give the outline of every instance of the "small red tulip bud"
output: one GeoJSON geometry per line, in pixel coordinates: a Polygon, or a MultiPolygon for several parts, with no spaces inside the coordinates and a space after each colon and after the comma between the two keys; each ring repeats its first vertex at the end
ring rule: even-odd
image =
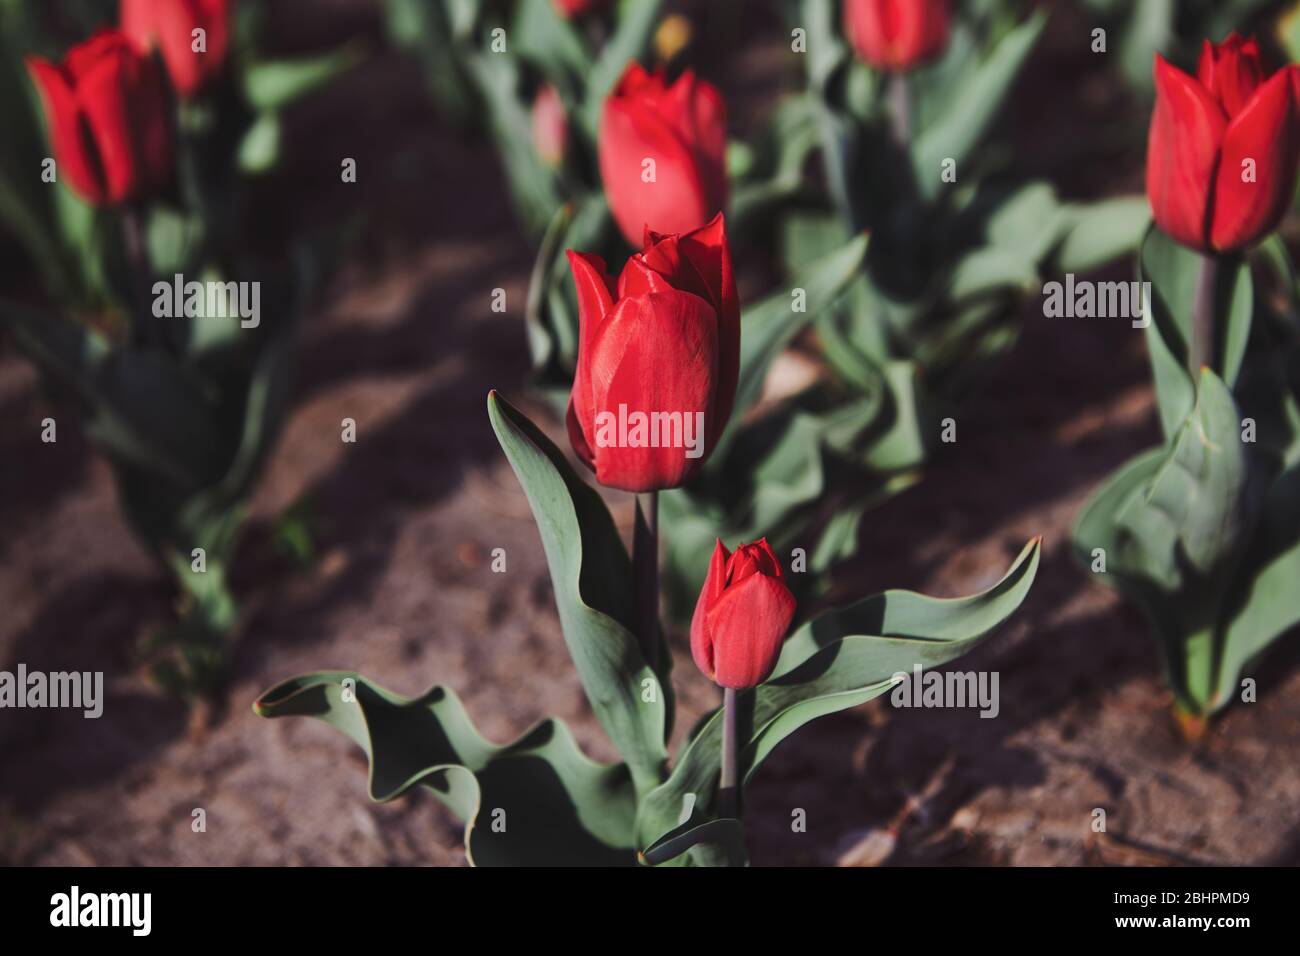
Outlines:
{"type": "Polygon", "coordinates": [[[780,564],[764,538],[752,544],[740,546],[731,554],[719,539],[691,622],[691,647],[693,658],[702,672],[720,686],[737,690],[754,687],[768,678],[776,664],[796,607],[796,601],[786,584],[780,564]]]}
{"type": "Polygon", "coordinates": [[[908,70],[941,55],[947,44],[950,26],[949,0],[844,0],[845,33],[858,55],[876,69],[898,71],[908,70]]]}
{"type": "Polygon", "coordinates": [[[547,84],[539,89],[534,100],[531,117],[533,143],[538,154],[547,166],[558,167],[563,163],[567,148],[569,131],[567,115],[561,98],[554,86],[547,84]]]}

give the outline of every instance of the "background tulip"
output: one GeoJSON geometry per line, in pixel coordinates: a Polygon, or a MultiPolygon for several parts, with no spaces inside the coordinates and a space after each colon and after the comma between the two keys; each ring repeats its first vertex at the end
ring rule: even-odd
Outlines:
{"type": "Polygon", "coordinates": [[[200,92],[223,68],[229,41],[229,20],[234,0],[122,0],[120,16],[122,30],[143,51],[160,49],[175,88],[180,96],[188,99],[200,92]],[[204,50],[195,51],[195,30],[203,30],[204,50]]]}
{"type": "Polygon", "coordinates": [[[739,305],[723,219],[720,214],[704,227],[681,236],[648,234],[645,249],[627,261],[615,291],[601,258],[572,252],[568,253],[579,301],[580,335],[578,361],[568,413],[568,429],[576,452],[604,485],[640,493],[684,484],[706,459],[730,416],[739,370],[739,305]],[[704,413],[703,455],[689,458],[682,447],[629,447],[602,444],[597,419],[603,413],[617,415],[622,404],[631,412],[704,413]]]}
{"type": "Polygon", "coordinates": [[[566,153],[569,133],[567,116],[560,95],[553,85],[545,84],[538,90],[532,107],[531,124],[534,147],[541,158],[548,166],[556,167],[562,164],[566,153]]]}
{"type": "Polygon", "coordinates": [[[950,13],[948,0],[846,0],[844,7],[845,34],[860,57],[877,69],[901,71],[912,68],[939,55],[946,46],[949,32],[950,13]]]}
{"type": "Polygon", "coordinates": [[[172,151],[163,78],[152,60],[138,53],[123,33],[105,29],[69,51],[60,65],[35,57],[28,58],[27,67],[39,91],[58,168],[70,186],[88,202],[98,205],[128,203],[155,191],[169,182],[172,151]]]}
{"type": "Polygon", "coordinates": [[[552,0],[553,7],[559,14],[567,19],[572,19],[584,16],[594,11],[605,4],[608,0],[552,0]]]}
{"type": "Polygon", "coordinates": [[[764,539],[752,544],[740,545],[733,554],[718,539],[691,624],[691,647],[693,658],[702,672],[721,687],[739,690],[753,687],[765,680],[774,668],[795,611],[796,600],[784,581],[782,569],[768,542],[764,539]]]}
{"type": "Polygon", "coordinates": [[[1266,79],[1256,42],[1233,35],[1219,47],[1205,42],[1196,79],[1155,55],[1156,101],[1150,128],[1146,173],[1147,191],[1155,220],[1162,230],[1179,242],[1202,253],[1234,251],[1253,243],[1275,229],[1294,195],[1300,155],[1297,98],[1300,69],[1291,64],[1266,79]]]}
{"type": "Polygon", "coordinates": [[[684,233],[701,227],[726,206],[726,107],[717,88],[696,78],[688,69],[670,86],[661,72],[650,74],[633,62],[604,104],[598,136],[598,157],[605,192],[614,217],[628,242],[638,246],[646,229],[661,233],[684,233]],[[653,160],[653,176],[648,170],[646,160],[653,160]]]}

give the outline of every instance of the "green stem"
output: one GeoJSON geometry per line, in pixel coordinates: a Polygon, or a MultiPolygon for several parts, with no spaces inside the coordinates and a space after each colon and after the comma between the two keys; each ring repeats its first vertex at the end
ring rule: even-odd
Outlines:
{"type": "Polygon", "coordinates": [[[131,283],[129,312],[132,333],[137,341],[148,343],[154,339],[151,308],[149,304],[152,296],[152,272],[147,255],[143,217],[138,207],[130,205],[123,210],[121,217],[126,258],[131,283]]]}
{"type": "Polygon", "coordinates": [[[648,666],[658,675],[661,671],[659,623],[659,571],[658,567],[657,490],[636,495],[636,512],[633,545],[634,594],[634,611],[639,643],[648,666]]]}
{"type": "Polygon", "coordinates": [[[912,138],[912,102],[910,81],[907,73],[899,71],[891,74],[888,83],[889,112],[893,137],[898,146],[905,150],[910,149],[912,138]]]}
{"type": "Polygon", "coordinates": [[[1211,255],[1202,255],[1199,266],[1192,320],[1191,341],[1189,347],[1189,368],[1194,382],[1199,381],[1201,369],[1205,367],[1213,368],[1214,362],[1215,300],[1218,259],[1211,255]]]}
{"type": "Polygon", "coordinates": [[[739,817],[739,800],[737,753],[738,746],[736,690],[730,688],[725,688],[723,702],[723,727],[721,769],[718,803],[719,815],[723,817],[739,817]]]}

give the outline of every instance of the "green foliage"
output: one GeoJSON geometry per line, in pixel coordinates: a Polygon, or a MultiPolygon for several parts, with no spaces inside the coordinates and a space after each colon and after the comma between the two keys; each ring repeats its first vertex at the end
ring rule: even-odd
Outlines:
{"type": "MultiPolygon", "coordinates": [[[[1300,621],[1300,594],[1285,582],[1300,560],[1300,508],[1295,501],[1300,482],[1300,395],[1297,390],[1300,349],[1293,314],[1275,312],[1268,298],[1255,296],[1251,271],[1245,260],[1220,261],[1215,305],[1216,365],[1193,379],[1186,365],[1199,257],[1153,229],[1141,249],[1140,276],[1152,283],[1151,323],[1146,330],[1165,442],[1125,465],[1095,494],[1081,514],[1073,536],[1077,557],[1102,582],[1120,589],[1144,611],[1156,636],[1168,681],[1180,711],[1202,718],[1227,706],[1271,643],[1300,621]]],[[[1295,288],[1288,268],[1276,277],[1295,288]]],[[[1271,264],[1284,262],[1273,250],[1271,264]]]]}
{"type": "MultiPolygon", "coordinates": [[[[278,433],[288,404],[296,317],[335,236],[310,241],[290,236],[285,254],[258,259],[248,250],[247,174],[269,172],[280,160],[280,117],[283,110],[355,66],[363,52],[355,45],[294,61],[259,55],[259,5],[239,4],[230,63],[223,79],[201,97],[177,106],[175,188],[130,211],[91,209],[62,183],[42,181],[42,162],[51,155],[36,95],[21,62],[26,53],[60,57],[70,41],[49,35],[30,4],[0,3],[0,98],[7,130],[0,142],[0,223],[14,234],[41,279],[50,305],[40,308],[0,301],[0,323],[42,372],[56,398],[80,414],[89,440],[111,463],[123,512],[140,541],[174,580],[180,594],[178,621],[145,641],[145,652],[161,682],[183,694],[214,691],[221,675],[226,636],[238,626],[238,606],[228,584],[248,498],[278,433]],[[259,283],[259,322],[244,328],[238,315],[156,317],[151,282],[179,274],[187,281],[259,283]],[[138,241],[142,255],[133,263],[125,250],[138,241]]],[[[73,3],[60,9],[84,35],[113,14],[116,4],[73,3]]]]}
{"type": "MultiPolygon", "coordinates": [[[[500,747],[479,737],[454,693],[438,686],[414,701],[397,697],[350,672],[311,674],[272,687],[253,706],[261,716],[313,716],[341,730],[366,751],[370,762],[370,795],[375,800],[391,800],[417,783],[429,787],[466,825],[466,850],[471,861],[481,865],[743,864],[745,857],[741,820],[718,815],[715,801],[720,760],[718,711],[704,717],[669,769],[664,743],[673,718],[666,645],[645,649],[627,626],[632,590],[629,560],[601,498],[575,475],[559,450],[523,415],[494,393],[488,398],[491,423],[531,505],[545,547],[565,641],[594,712],[626,761],[613,766],[595,765],[579,752],[564,724],[548,719],[514,742],[500,747]],[[664,662],[652,669],[646,658],[664,662]]],[[[1000,583],[982,594],[958,600],[939,600],[899,591],[886,592],[803,625],[789,638],[771,679],[739,697],[745,715],[741,767],[746,782],[776,745],[814,718],[859,704],[883,693],[916,665],[935,666],[963,654],[1001,625],[1023,602],[1037,569],[1039,544],[1028,545],[1000,583]]]]}

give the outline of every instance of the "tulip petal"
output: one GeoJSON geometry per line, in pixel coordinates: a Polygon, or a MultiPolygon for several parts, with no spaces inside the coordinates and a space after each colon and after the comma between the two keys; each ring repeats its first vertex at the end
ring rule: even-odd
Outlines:
{"type": "Polygon", "coordinates": [[[590,449],[592,438],[587,432],[593,417],[589,371],[591,356],[591,343],[597,330],[604,322],[614,307],[604,260],[598,256],[570,251],[567,254],[575,285],[579,311],[579,337],[577,363],[571,396],[570,411],[584,437],[585,453],[575,445],[575,449],[590,465],[593,460],[590,449]]]}
{"type": "Polygon", "coordinates": [[[1234,32],[1218,47],[1204,40],[1198,67],[1197,78],[1203,88],[1218,101],[1228,117],[1234,117],[1244,108],[1264,79],[1262,63],[1258,46],[1254,39],[1245,40],[1234,32]]]}
{"type": "Polygon", "coordinates": [[[1146,177],[1147,191],[1156,222],[1172,238],[1192,248],[1205,251],[1208,247],[1210,193],[1226,122],[1222,109],[1194,79],[1171,65],[1158,54],[1155,58],[1156,102],[1150,129],[1146,177]]]}
{"type": "Polygon", "coordinates": [[[119,51],[105,55],[85,72],[78,82],[77,98],[95,140],[103,168],[107,200],[113,203],[121,203],[131,198],[148,176],[148,170],[140,155],[131,99],[137,88],[140,67],[144,61],[124,47],[119,51]]]}
{"type": "Polygon", "coordinates": [[[721,686],[736,689],[755,687],[769,676],[778,658],[796,608],[795,598],[782,581],[756,573],[739,584],[728,588],[717,602],[706,611],[707,627],[712,643],[713,680],[721,686]]]}
{"type": "MultiPolygon", "coordinates": [[[[712,413],[717,353],[717,317],[708,302],[690,293],[675,291],[630,297],[619,302],[593,339],[589,369],[594,426],[587,432],[596,461],[597,479],[604,485],[638,493],[683,485],[704,458],[688,456],[684,442],[688,429],[695,429],[695,413],[703,413],[706,431],[712,413]],[[620,421],[620,405],[626,414],[680,413],[683,430],[676,445],[670,440],[657,447],[627,447],[620,439],[603,441],[599,418],[604,413],[620,421]]],[[[704,435],[690,435],[693,441],[704,442],[704,435]]]]}
{"type": "Polygon", "coordinates": [[[726,585],[726,566],[730,555],[722,541],[717,539],[705,581],[702,587],[691,622],[690,637],[692,656],[698,668],[712,680],[713,674],[713,650],[707,627],[707,609],[721,597],[726,585]]]}
{"type": "Polygon", "coordinates": [[[103,172],[90,131],[83,119],[68,77],[58,66],[38,57],[28,57],[26,64],[39,93],[47,121],[49,139],[60,172],[77,193],[93,205],[103,203],[107,195],[103,172]]]}
{"type": "Polygon", "coordinates": [[[1297,165],[1300,161],[1300,134],[1297,130],[1296,76],[1300,68],[1290,66],[1274,74],[1227,127],[1224,137],[1214,199],[1210,240],[1217,251],[1226,252],[1251,244],[1273,230],[1286,212],[1295,191],[1297,165]],[[1245,170],[1247,160],[1252,160],[1254,167],[1253,181],[1247,181],[1245,170]]]}
{"type": "Polygon", "coordinates": [[[739,374],[741,314],[735,276],[725,231],[725,219],[720,212],[708,224],[682,237],[678,246],[703,277],[708,288],[715,291],[716,298],[711,298],[719,318],[719,360],[716,398],[715,431],[710,438],[710,450],[725,427],[732,413],[739,374]]]}

